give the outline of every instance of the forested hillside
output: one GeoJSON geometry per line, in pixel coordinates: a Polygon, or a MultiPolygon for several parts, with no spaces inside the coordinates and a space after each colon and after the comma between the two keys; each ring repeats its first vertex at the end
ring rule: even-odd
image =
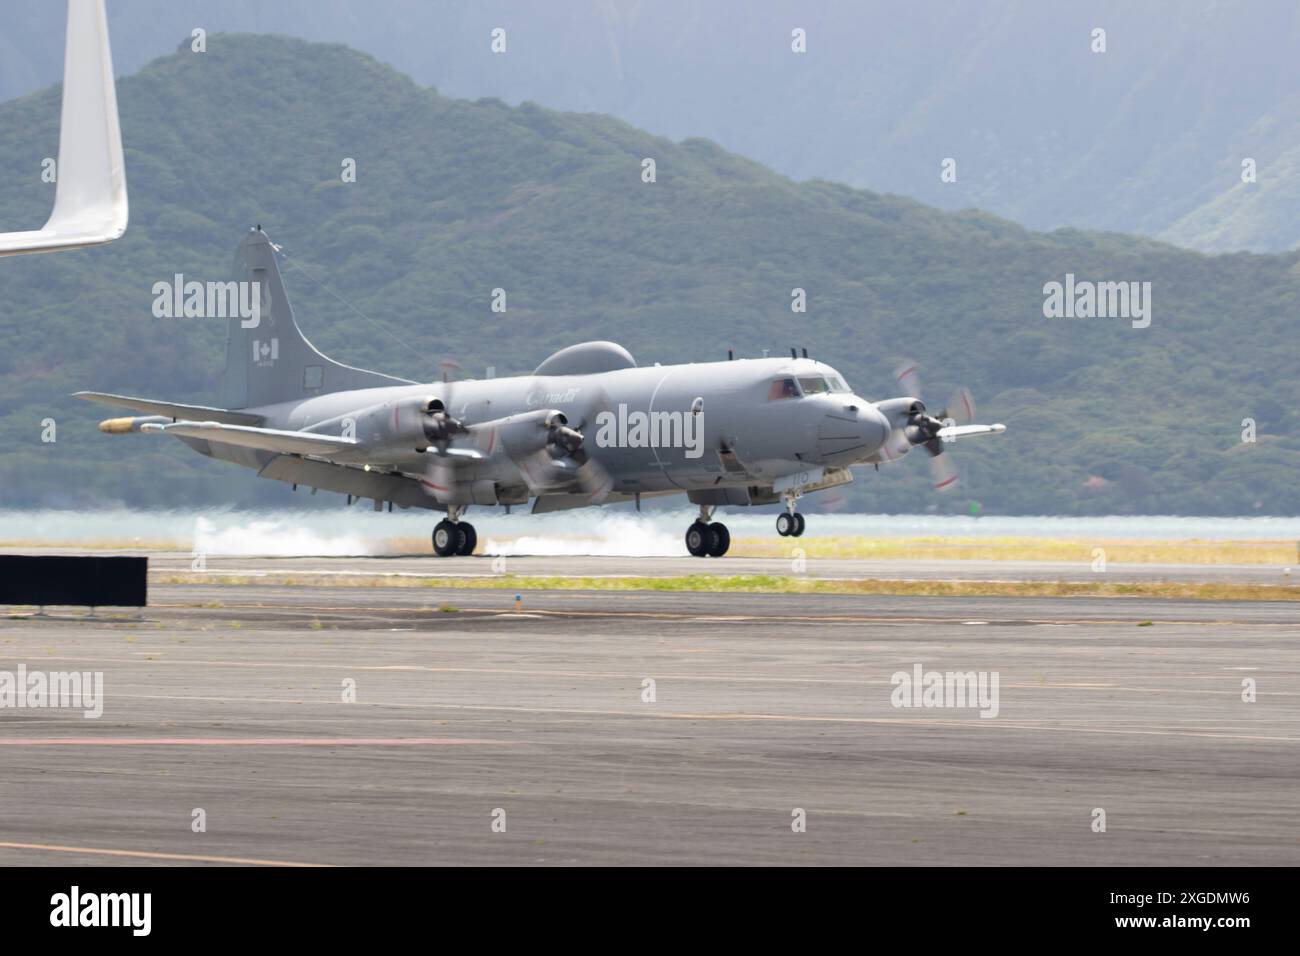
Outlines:
{"type": "MultiPolygon", "coordinates": [[[[204,54],[178,51],[118,83],[133,217],[126,237],[107,248],[0,260],[0,491],[4,505],[262,503],[287,500],[288,488],[204,459],[160,436],[101,436],[94,424],[111,412],[66,397],[82,387],[196,402],[214,402],[225,336],[220,322],[153,318],[151,286],[178,273],[201,280],[227,278],[234,249],[247,227],[260,223],[287,254],[284,273],[301,324],[315,344],[336,359],[417,379],[436,379],[441,358],[455,358],[469,374],[527,372],[555,348],[590,337],[620,340],[644,364],[778,352],[797,344],[837,366],[863,395],[886,398],[899,358],[922,362],[930,403],[939,405],[956,383],[974,390],[983,420],[1007,422],[1006,436],[954,446],[965,483],[957,496],[931,495],[921,457],[859,477],[848,504],[871,511],[965,510],[976,499],[986,512],[1273,514],[1300,512],[1298,401],[1300,254],[1203,256],[1147,240],[1069,230],[1038,234],[981,212],[946,213],[907,200],[820,181],[798,184],[702,139],[671,143],[604,116],[447,99],[354,50],[271,36],[213,35],[204,54]],[[1043,285],[1068,273],[1092,281],[1150,281],[1152,324],[1137,330],[1126,319],[1045,319],[1043,285]],[[790,311],[793,288],[806,289],[807,314],[790,311]],[[492,289],[506,289],[507,312],[490,311],[492,289]],[[1258,442],[1240,441],[1245,417],[1258,422],[1258,442]],[[46,418],[57,422],[57,442],[41,441],[46,418]],[[656,182],[641,181],[646,157],[656,160],[656,182]],[[340,177],[344,159],[356,160],[356,182],[340,177]]],[[[57,153],[58,90],[50,89],[0,106],[0,228],[29,228],[47,214],[54,187],[41,181],[41,160],[57,153]]]]}

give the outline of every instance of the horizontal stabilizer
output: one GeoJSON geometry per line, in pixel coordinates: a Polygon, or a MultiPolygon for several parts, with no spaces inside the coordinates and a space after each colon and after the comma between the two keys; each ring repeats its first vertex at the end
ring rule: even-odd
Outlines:
{"type": "Polygon", "coordinates": [[[178,402],[156,402],[151,398],[132,398],[128,395],[115,395],[104,392],[73,392],[73,398],[80,398],[87,402],[98,402],[102,405],[111,405],[120,408],[132,408],[136,411],[142,411],[149,415],[164,415],[170,419],[183,419],[205,421],[217,421],[229,425],[259,425],[264,422],[263,416],[244,411],[231,411],[227,408],[214,408],[203,405],[182,405],[178,402]]]}
{"type": "Polygon", "coordinates": [[[290,431],[224,424],[214,421],[183,421],[170,424],[148,424],[141,426],[141,431],[162,433],[284,454],[325,455],[354,448],[357,444],[354,440],[308,432],[290,431]]]}
{"type": "Polygon", "coordinates": [[[236,425],[258,425],[265,419],[261,415],[206,406],[164,402],[148,399],[89,391],[79,391],[71,397],[118,407],[128,408],[149,414],[160,415],[175,419],[210,421],[236,425]]]}

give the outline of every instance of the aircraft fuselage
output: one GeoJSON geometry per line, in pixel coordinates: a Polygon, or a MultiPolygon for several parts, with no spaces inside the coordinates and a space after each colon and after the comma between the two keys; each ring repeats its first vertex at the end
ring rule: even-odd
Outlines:
{"type": "MultiPolygon", "coordinates": [[[[892,424],[870,403],[850,392],[835,369],[814,360],[769,358],[664,366],[634,367],[580,375],[537,375],[344,391],[252,410],[266,416],[266,427],[339,436],[352,427],[359,443],[353,460],[413,476],[424,477],[437,451],[418,439],[402,443],[401,418],[411,409],[436,398],[454,418],[473,423],[487,423],[538,410],[556,410],[584,434],[584,450],[608,473],[614,493],[628,494],[765,484],[812,466],[844,466],[870,457],[887,439],[892,424]],[[382,461],[373,459],[384,435],[364,433],[366,421],[394,436],[382,461]]],[[[482,446],[483,461],[456,463],[457,481],[509,480],[509,460],[482,446]]]]}

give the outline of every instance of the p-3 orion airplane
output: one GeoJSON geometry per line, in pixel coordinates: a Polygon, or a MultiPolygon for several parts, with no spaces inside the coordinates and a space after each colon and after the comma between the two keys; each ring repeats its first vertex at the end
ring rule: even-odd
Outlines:
{"type": "MultiPolygon", "coordinates": [[[[432,533],[437,556],[472,554],[478,537],[464,516],[470,506],[524,505],[531,499],[534,514],[684,492],[700,513],[686,532],[686,547],[693,556],[723,556],[731,543],[726,525],[712,520],[718,507],[786,503],[776,523],[781,536],[803,535],[806,523],[796,506],[800,495],[850,482],[852,465],[892,463],[918,444],[929,453],[938,490],[956,481],[943,446],[956,437],[1003,432],[1005,426],[970,424],[974,406],[964,390],[936,417],[914,396],[874,402],[858,397],[830,365],[797,356],[643,367],[620,345],[605,341],[584,342],[557,351],[526,376],[422,384],[337,363],[316,350],[303,336],[293,316],[269,237],[258,227],[248,233],[236,253],[235,276],[257,292],[256,321],[231,317],[220,405],[208,407],[83,391],[76,396],[145,413],[100,423],[106,433],[144,432],[174,436],[200,453],[251,468],[265,478],[375,501],[374,509],[422,507],[446,512],[432,533]]],[[[915,367],[903,367],[898,376],[904,391],[917,392],[915,367]]]]}

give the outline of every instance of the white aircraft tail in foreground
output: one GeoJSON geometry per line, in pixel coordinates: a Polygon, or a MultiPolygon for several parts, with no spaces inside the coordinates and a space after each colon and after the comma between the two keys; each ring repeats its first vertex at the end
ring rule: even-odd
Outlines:
{"type": "Polygon", "coordinates": [[[0,233],[0,256],[75,249],[111,242],[124,234],[129,219],[125,169],[104,0],[69,0],[55,203],[48,221],[40,230],[0,233]]]}

